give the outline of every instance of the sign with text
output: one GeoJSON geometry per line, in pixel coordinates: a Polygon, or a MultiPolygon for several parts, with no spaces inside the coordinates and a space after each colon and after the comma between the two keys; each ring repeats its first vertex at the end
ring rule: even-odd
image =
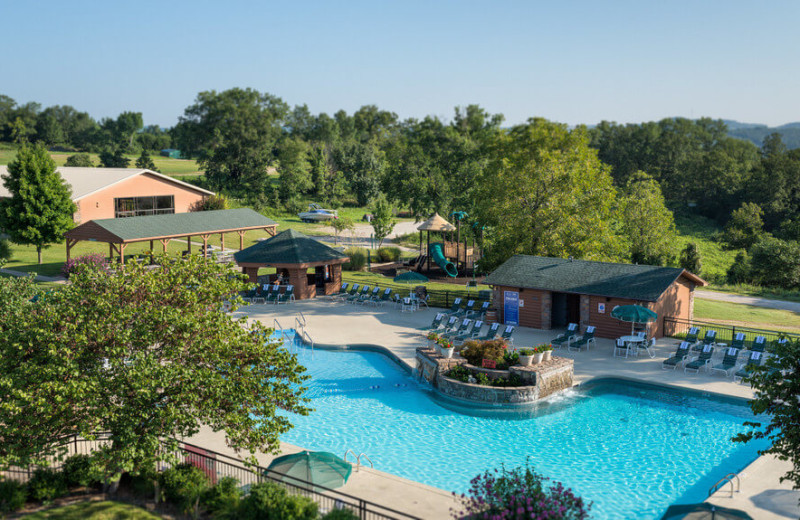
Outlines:
{"type": "Polygon", "coordinates": [[[512,325],[519,326],[519,293],[515,291],[504,291],[504,323],[508,325],[512,325]]]}
{"type": "Polygon", "coordinates": [[[482,362],[482,367],[485,368],[495,369],[496,367],[496,361],[488,359],[483,359],[482,362]]]}

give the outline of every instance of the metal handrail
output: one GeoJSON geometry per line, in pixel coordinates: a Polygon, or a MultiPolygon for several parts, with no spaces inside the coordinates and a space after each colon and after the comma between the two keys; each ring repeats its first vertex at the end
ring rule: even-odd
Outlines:
{"type": "Polygon", "coordinates": [[[356,459],[356,462],[358,462],[358,457],[355,452],[351,449],[347,449],[343,457],[343,459],[346,463],[347,461],[347,456],[348,454],[352,454],[356,459]]]}
{"type": "Polygon", "coordinates": [[[303,331],[301,338],[310,348],[311,350],[311,354],[313,360],[314,344],[314,343],[307,331],[303,331]]]}
{"type": "Polygon", "coordinates": [[[737,480],[736,481],[736,487],[735,492],[740,492],[740,479],[738,475],[734,473],[728,473],[710,488],[708,495],[709,497],[714,493],[721,487],[725,485],[726,482],[731,484],[730,495],[731,499],[734,495],[734,488],[733,479],[737,480]]]}
{"type": "Polygon", "coordinates": [[[358,455],[357,460],[358,466],[359,468],[361,464],[360,462],[362,455],[370,464],[370,468],[374,468],[373,462],[372,462],[370,458],[366,453],[363,452],[358,455]]]}
{"type": "Polygon", "coordinates": [[[304,327],[307,323],[304,314],[300,311],[298,311],[298,317],[297,315],[296,319],[302,319],[302,323],[304,327]]]}

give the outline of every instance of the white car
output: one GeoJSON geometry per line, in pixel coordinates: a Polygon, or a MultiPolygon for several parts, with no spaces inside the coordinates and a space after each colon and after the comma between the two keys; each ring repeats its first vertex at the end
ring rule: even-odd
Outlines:
{"type": "Polygon", "coordinates": [[[332,220],[338,217],[337,210],[325,209],[315,203],[311,203],[309,206],[309,210],[298,214],[299,218],[304,222],[316,222],[332,220]]]}

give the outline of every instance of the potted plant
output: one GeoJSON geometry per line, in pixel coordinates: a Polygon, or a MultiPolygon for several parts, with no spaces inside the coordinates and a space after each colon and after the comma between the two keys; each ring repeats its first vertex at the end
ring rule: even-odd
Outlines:
{"type": "Polygon", "coordinates": [[[439,348],[439,352],[442,357],[446,359],[452,358],[454,351],[454,345],[445,338],[441,338],[438,343],[439,348]]]}
{"type": "Polygon", "coordinates": [[[439,335],[437,333],[433,332],[429,332],[426,337],[428,341],[428,348],[432,348],[432,349],[436,348],[437,343],[439,339],[439,335]]]}
{"type": "Polygon", "coordinates": [[[534,354],[534,350],[525,348],[519,351],[519,364],[522,366],[530,366],[533,360],[534,354]]]}
{"type": "Polygon", "coordinates": [[[552,352],[553,348],[551,344],[541,345],[541,351],[542,349],[544,355],[543,356],[542,361],[549,361],[552,357],[552,352]]]}
{"type": "Polygon", "coordinates": [[[534,351],[534,355],[533,364],[537,364],[541,363],[544,355],[544,351],[542,350],[542,346],[538,346],[533,349],[534,351]]]}

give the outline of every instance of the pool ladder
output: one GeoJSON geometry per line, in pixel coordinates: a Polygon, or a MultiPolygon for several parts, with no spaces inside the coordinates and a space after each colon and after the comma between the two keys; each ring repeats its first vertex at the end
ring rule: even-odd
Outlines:
{"type": "Polygon", "coordinates": [[[361,464],[361,459],[363,456],[369,464],[370,468],[374,468],[373,463],[367,454],[363,452],[357,455],[353,450],[349,449],[344,453],[344,461],[347,462],[347,458],[348,454],[352,454],[356,461],[356,471],[359,471],[361,464]]]}
{"type": "Polygon", "coordinates": [[[732,498],[734,495],[734,478],[736,483],[735,492],[740,492],[740,481],[739,476],[735,473],[729,473],[722,478],[715,484],[709,489],[708,497],[709,497],[725,484],[730,483],[730,497],[732,498]]]}

